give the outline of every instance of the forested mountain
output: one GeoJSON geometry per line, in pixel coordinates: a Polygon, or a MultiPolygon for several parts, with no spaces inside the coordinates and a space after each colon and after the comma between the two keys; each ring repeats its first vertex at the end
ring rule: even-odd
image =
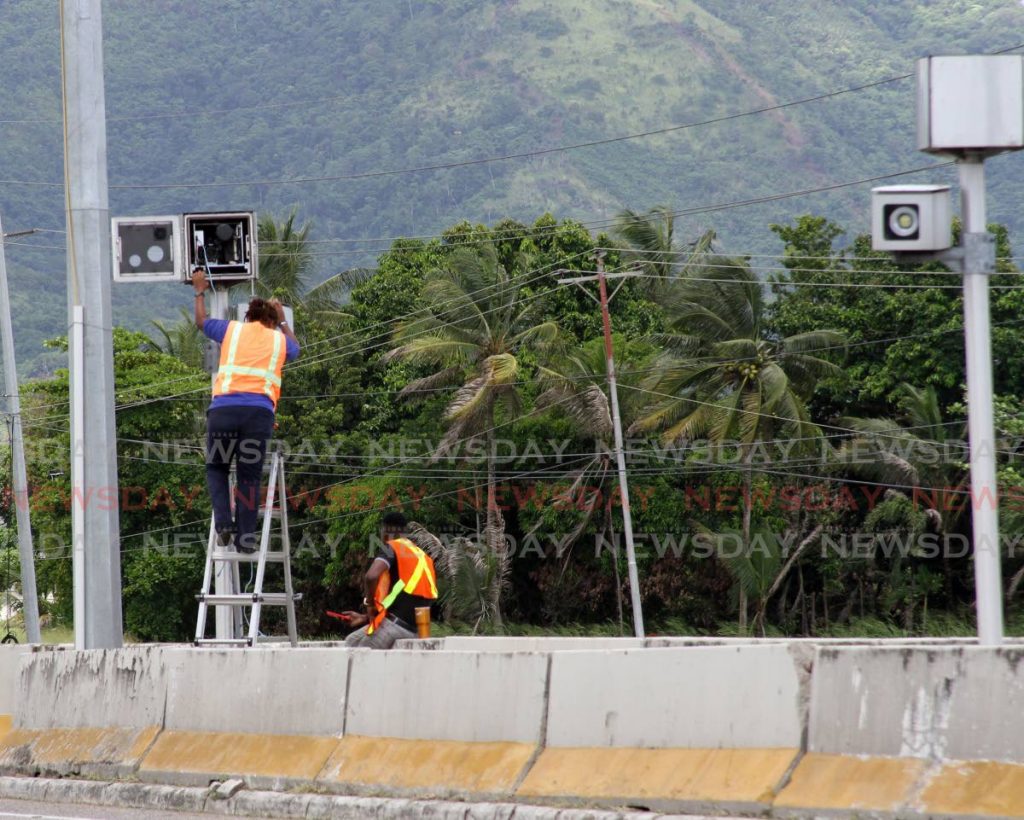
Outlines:
{"type": "MultiPolygon", "coordinates": [[[[1024,42],[1024,7],[1016,0],[877,3],[870,0],[765,0],[755,3],[732,0],[296,0],[287,4],[268,0],[113,0],[103,3],[111,214],[121,215],[249,208],[310,221],[319,276],[372,263],[395,235],[432,235],[462,219],[490,224],[507,215],[530,222],[545,211],[601,228],[621,209],[665,204],[685,213],[677,230],[688,240],[713,227],[723,247],[734,253],[778,254],[782,248],[767,226],[810,211],[827,215],[854,232],[866,229],[868,183],[728,210],[717,206],[890,174],[933,163],[913,146],[913,81],[907,78],[735,119],[731,116],[906,75],[924,53],[994,52],[1024,42]],[[525,154],[506,160],[458,165],[479,159],[525,154]],[[607,140],[650,131],[658,133],[633,139],[607,140]]],[[[0,7],[0,163],[0,210],[6,231],[32,227],[63,230],[59,23],[57,2],[6,0],[0,7]]],[[[43,233],[8,245],[21,370],[39,373],[61,360],[40,345],[65,325],[63,234],[43,233]]],[[[115,320],[135,327],[175,315],[181,289],[133,285],[115,287],[115,320]]],[[[1024,163],[1005,156],[990,163],[991,218],[1020,233],[1019,194],[1024,188],[1024,163]]],[[[953,173],[946,167],[906,181],[947,181],[953,173]]]]}

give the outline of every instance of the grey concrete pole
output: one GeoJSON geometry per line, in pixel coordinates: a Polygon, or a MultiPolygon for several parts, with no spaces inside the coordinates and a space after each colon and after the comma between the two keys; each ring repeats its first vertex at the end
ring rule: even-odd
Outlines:
{"type": "Polygon", "coordinates": [[[633,534],[631,511],[618,400],[606,282],[604,270],[603,254],[599,254],[597,260],[597,278],[599,286],[610,400],[611,406],[617,467],[621,499],[627,558],[627,566],[633,614],[634,631],[636,638],[644,638],[645,634],[633,534]]]}
{"type": "Polygon", "coordinates": [[[4,376],[9,408],[12,415],[11,433],[12,461],[12,493],[16,516],[21,576],[23,611],[27,642],[31,644],[41,643],[36,582],[29,507],[28,485],[20,409],[20,399],[16,366],[10,299],[6,269],[2,224],[0,222],[0,339],[3,348],[4,376]]]}
{"type": "Polygon", "coordinates": [[[1003,642],[1003,622],[1001,576],[1001,553],[999,539],[990,329],[989,284],[982,242],[987,235],[984,166],[982,158],[968,156],[958,161],[964,253],[963,282],[972,519],[978,638],[982,645],[997,645],[1003,642]]]}
{"type": "MultiPolygon", "coordinates": [[[[215,634],[217,639],[228,639],[239,637],[235,633],[235,625],[234,608],[218,605],[215,609],[215,634]]],[[[217,595],[236,593],[242,591],[234,589],[234,576],[230,563],[221,560],[214,569],[214,590],[217,595]]],[[[227,287],[211,288],[212,295],[210,315],[217,319],[228,319],[230,306],[227,287]]],[[[218,368],[220,346],[210,341],[210,364],[214,382],[218,368]]]]}
{"type": "Polygon", "coordinates": [[[62,73],[63,87],[69,325],[73,321],[76,305],[82,307],[83,327],[81,352],[71,345],[70,362],[84,361],[83,378],[72,378],[72,405],[76,401],[75,389],[83,391],[80,424],[73,413],[71,439],[80,442],[84,452],[84,473],[81,486],[73,487],[72,517],[82,521],[84,555],[76,584],[84,597],[80,610],[85,623],[76,625],[76,649],[121,647],[123,641],[112,337],[110,233],[107,179],[101,0],[60,0],[62,73]]]}

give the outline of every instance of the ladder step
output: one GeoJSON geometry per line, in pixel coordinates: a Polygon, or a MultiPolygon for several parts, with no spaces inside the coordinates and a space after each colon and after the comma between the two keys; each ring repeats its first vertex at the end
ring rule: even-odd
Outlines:
{"type": "MultiPolygon", "coordinates": [[[[247,562],[256,563],[259,559],[259,552],[251,553],[244,553],[216,550],[212,554],[213,561],[236,562],[247,562]]],[[[267,562],[274,563],[284,563],[284,553],[277,551],[269,551],[266,556],[267,562]]]]}
{"type": "Polygon", "coordinates": [[[220,639],[214,638],[204,638],[194,641],[194,645],[212,645],[235,646],[251,646],[252,644],[249,638],[220,639]]]}
{"type": "MultiPolygon", "coordinates": [[[[199,602],[204,602],[211,605],[236,606],[251,606],[258,601],[265,605],[286,605],[290,602],[287,593],[267,593],[257,594],[253,593],[231,594],[209,594],[201,593],[195,596],[199,602]]],[[[294,593],[291,597],[291,601],[299,601],[302,597],[302,593],[294,593]]]]}

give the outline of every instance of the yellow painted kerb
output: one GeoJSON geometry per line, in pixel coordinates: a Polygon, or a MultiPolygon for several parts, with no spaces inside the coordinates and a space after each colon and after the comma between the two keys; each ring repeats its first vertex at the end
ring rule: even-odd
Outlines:
{"type": "Polygon", "coordinates": [[[338,744],[338,738],[321,736],[178,731],[164,731],[142,761],[140,772],[161,772],[215,775],[238,775],[311,781],[316,777],[338,744]]]}
{"type": "Polygon", "coordinates": [[[509,742],[468,742],[444,740],[424,740],[355,736],[350,735],[343,738],[324,771],[322,781],[370,787],[386,787],[401,791],[428,790],[434,793],[510,794],[517,780],[536,749],[535,745],[509,742]]]}
{"type": "Polygon", "coordinates": [[[798,764],[789,783],[774,802],[776,808],[849,809],[892,811],[905,806],[917,781],[927,765],[925,761],[911,758],[866,757],[809,753],[798,764]]]}
{"type": "Polygon", "coordinates": [[[1024,765],[987,761],[953,761],[942,765],[938,772],[930,779],[920,798],[920,806],[929,813],[954,815],[959,814],[978,816],[1009,817],[1024,817],[1024,765]]]}
{"type": "Polygon", "coordinates": [[[157,725],[139,729],[114,727],[92,728],[11,729],[0,736],[0,763],[8,762],[14,765],[33,765],[56,768],[85,764],[110,765],[130,767],[135,766],[160,730],[157,725]]]}
{"type": "Polygon", "coordinates": [[[731,803],[770,803],[778,785],[799,751],[790,748],[726,749],[553,748],[544,750],[517,792],[519,797],[571,797],[609,799],[624,798],[658,799],[666,801],[727,801],[731,803]]]}

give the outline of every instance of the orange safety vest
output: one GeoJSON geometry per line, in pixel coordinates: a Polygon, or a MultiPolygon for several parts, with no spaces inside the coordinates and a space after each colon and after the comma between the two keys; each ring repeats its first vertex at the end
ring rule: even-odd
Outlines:
{"type": "Polygon", "coordinates": [[[395,552],[397,562],[398,578],[392,587],[388,571],[382,576],[374,596],[377,615],[367,628],[367,634],[372,634],[384,619],[390,606],[400,594],[404,593],[434,600],[438,597],[434,564],[430,556],[408,539],[399,538],[387,542],[395,552]]]}
{"type": "Polygon", "coordinates": [[[282,370],[286,353],[286,342],[284,334],[278,330],[269,328],[258,322],[245,322],[231,321],[221,344],[219,369],[213,387],[213,397],[235,393],[252,393],[266,395],[276,407],[280,395],[282,370]]]}

